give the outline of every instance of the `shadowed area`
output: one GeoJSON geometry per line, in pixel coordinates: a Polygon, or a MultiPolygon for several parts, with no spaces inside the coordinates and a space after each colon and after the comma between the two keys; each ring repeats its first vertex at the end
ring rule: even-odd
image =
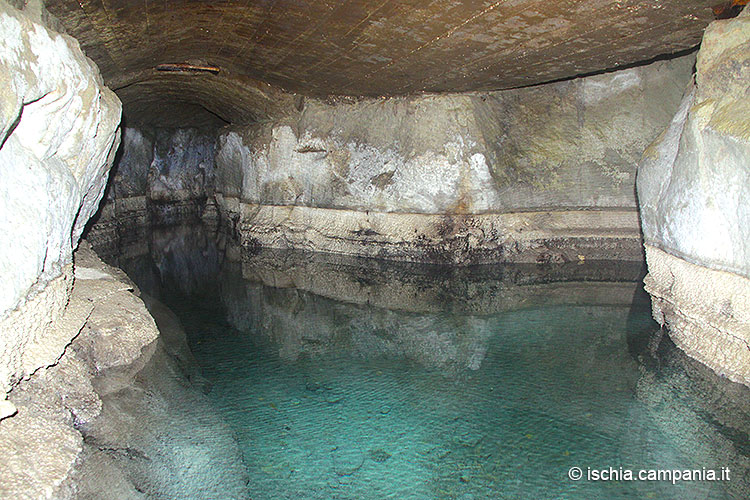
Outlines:
{"type": "Polygon", "coordinates": [[[186,107],[183,114],[189,122],[212,120],[214,116],[237,123],[247,123],[268,116],[267,90],[259,81],[305,96],[345,95],[360,96],[397,95],[421,92],[496,90],[530,85],[625,66],[696,47],[707,24],[715,17],[711,9],[716,0],[682,1],[678,0],[620,1],[587,0],[548,2],[533,0],[398,1],[394,0],[318,0],[307,2],[288,0],[243,1],[229,0],[212,2],[183,0],[49,0],[46,5],[100,68],[107,84],[118,92],[125,105],[125,112],[134,120],[151,120],[186,103],[198,104],[209,113],[198,113],[186,107]],[[186,64],[219,68],[218,72],[163,73],[155,70],[160,64],[186,64]]]}

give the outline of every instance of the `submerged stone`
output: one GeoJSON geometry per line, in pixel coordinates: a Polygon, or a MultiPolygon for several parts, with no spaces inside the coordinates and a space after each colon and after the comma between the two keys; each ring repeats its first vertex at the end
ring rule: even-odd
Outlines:
{"type": "Polygon", "coordinates": [[[382,449],[372,449],[368,451],[369,456],[374,462],[379,463],[383,463],[387,461],[392,455],[382,449]]]}

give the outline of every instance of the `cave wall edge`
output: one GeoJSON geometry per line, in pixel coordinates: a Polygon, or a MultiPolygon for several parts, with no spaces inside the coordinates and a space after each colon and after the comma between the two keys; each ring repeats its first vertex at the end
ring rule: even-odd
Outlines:
{"type": "Polygon", "coordinates": [[[652,297],[653,317],[667,328],[673,341],[688,354],[731,380],[750,386],[750,11],[746,10],[733,20],[713,22],[707,29],[697,58],[695,82],[689,90],[669,127],[646,151],[640,164],[637,184],[648,270],[644,285],[652,297]]]}

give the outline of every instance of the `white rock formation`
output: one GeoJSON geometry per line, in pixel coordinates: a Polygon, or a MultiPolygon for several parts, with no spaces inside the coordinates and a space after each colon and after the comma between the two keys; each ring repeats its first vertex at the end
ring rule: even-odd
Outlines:
{"type": "Polygon", "coordinates": [[[70,343],[61,359],[53,366],[39,370],[13,388],[8,402],[18,409],[15,415],[0,422],[0,498],[65,500],[79,498],[121,499],[128,498],[213,499],[248,498],[246,474],[237,445],[225,423],[216,415],[205,395],[188,383],[186,373],[194,383],[199,376],[179,321],[151,300],[160,329],[139,297],[137,290],[121,270],[103,264],[84,241],[75,252],[75,285],[63,317],[55,326],[64,336],[80,332],[70,343]],[[165,343],[160,342],[161,333],[165,333],[165,343]]]}
{"type": "Polygon", "coordinates": [[[59,319],[68,300],[72,279],[71,257],[86,223],[97,209],[119,140],[120,102],[103,84],[96,67],[81,51],[76,40],[50,30],[26,14],[0,1],[0,233],[4,239],[0,252],[0,384],[3,395],[17,380],[58,359],[70,338],[54,337],[52,324],[59,319]]]}
{"type": "Polygon", "coordinates": [[[661,323],[668,325],[672,339],[690,355],[732,379],[750,385],[750,168],[750,11],[746,10],[741,16],[732,20],[714,22],[707,29],[698,55],[695,87],[684,100],[670,126],[646,152],[639,168],[637,184],[649,272],[645,286],[653,298],[654,318],[661,323]]]}
{"type": "Polygon", "coordinates": [[[694,58],[690,56],[637,68],[525,89],[474,94],[448,94],[329,103],[309,99],[302,113],[267,123],[226,129],[217,146],[217,190],[248,203],[276,205],[291,205],[401,213],[456,214],[568,208],[636,208],[633,188],[637,164],[643,151],[674,115],[690,77],[694,58]]]}

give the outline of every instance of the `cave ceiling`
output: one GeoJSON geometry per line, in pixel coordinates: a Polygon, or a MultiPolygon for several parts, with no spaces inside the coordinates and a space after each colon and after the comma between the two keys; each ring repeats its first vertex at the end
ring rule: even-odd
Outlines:
{"type": "Polygon", "coordinates": [[[531,85],[626,66],[696,47],[707,24],[715,18],[711,8],[718,0],[578,1],[504,0],[230,0],[47,0],[46,6],[100,68],[106,83],[118,92],[133,120],[159,120],[158,116],[171,113],[174,120],[248,122],[268,116],[279,97],[278,89],[307,96],[385,96],[429,92],[484,91],[531,85]],[[167,72],[156,69],[165,64],[191,65],[212,71],[167,72]]]}

